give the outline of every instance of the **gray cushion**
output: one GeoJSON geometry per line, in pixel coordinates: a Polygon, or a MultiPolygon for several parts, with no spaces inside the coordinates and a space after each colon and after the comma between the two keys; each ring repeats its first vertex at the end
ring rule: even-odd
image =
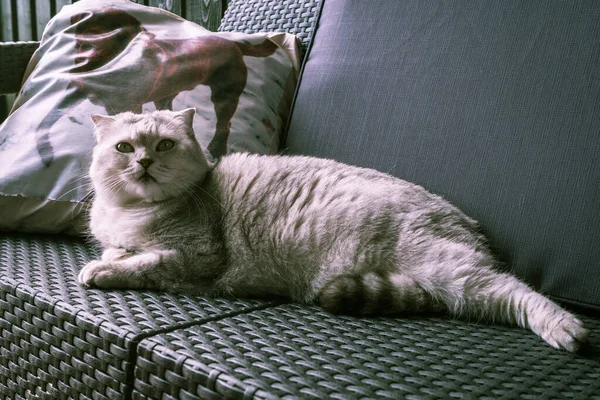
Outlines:
{"type": "Polygon", "coordinates": [[[561,300],[600,308],[600,8],[595,0],[560,2],[502,0],[437,2],[385,0],[371,1],[325,0],[313,42],[307,58],[288,131],[286,146],[289,152],[326,157],[387,172],[422,185],[443,196],[480,221],[502,261],[507,263],[515,273],[537,288],[561,300]]]}

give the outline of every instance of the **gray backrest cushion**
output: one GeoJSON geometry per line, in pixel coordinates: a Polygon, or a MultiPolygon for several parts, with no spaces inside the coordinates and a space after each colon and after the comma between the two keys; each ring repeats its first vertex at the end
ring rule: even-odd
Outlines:
{"type": "Polygon", "coordinates": [[[417,183],[447,198],[481,223],[502,261],[508,264],[515,273],[540,290],[564,301],[600,308],[600,7],[596,0],[553,1],[481,0],[432,1],[412,0],[325,0],[302,76],[285,144],[289,153],[322,156],[357,165],[371,167],[417,183]]]}

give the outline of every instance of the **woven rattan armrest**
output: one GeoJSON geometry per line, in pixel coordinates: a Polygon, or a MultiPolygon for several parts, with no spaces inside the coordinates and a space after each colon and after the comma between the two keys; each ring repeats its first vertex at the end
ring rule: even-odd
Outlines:
{"type": "Polygon", "coordinates": [[[39,46],[39,42],[31,41],[26,42],[0,42],[0,94],[18,93],[21,85],[23,76],[30,58],[39,46]]]}

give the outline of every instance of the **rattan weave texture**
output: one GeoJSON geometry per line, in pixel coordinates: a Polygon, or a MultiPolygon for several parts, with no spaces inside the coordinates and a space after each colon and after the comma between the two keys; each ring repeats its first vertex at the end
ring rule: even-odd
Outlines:
{"type": "Polygon", "coordinates": [[[234,0],[229,3],[218,31],[233,31],[249,33],[254,33],[262,31],[279,32],[288,32],[296,35],[301,41],[305,49],[308,44],[316,22],[321,0],[282,0],[278,1],[268,0],[234,0]]]}
{"type": "Polygon", "coordinates": [[[39,42],[0,42],[0,71],[3,71],[0,75],[0,95],[4,94],[15,93],[19,91],[25,69],[31,57],[39,45],[39,42]]]}
{"type": "Polygon", "coordinates": [[[480,325],[434,316],[415,316],[403,318],[367,319],[331,316],[316,308],[283,305],[147,338],[141,342],[136,372],[134,399],[159,398],[167,399],[221,396],[228,398],[324,398],[341,399],[366,398],[522,398],[526,399],[547,398],[600,399],[600,319],[583,318],[593,333],[591,345],[584,355],[575,355],[553,349],[530,332],[512,327],[480,325]]]}
{"type": "Polygon", "coordinates": [[[97,254],[96,250],[79,239],[62,236],[45,236],[0,234],[0,394],[0,398],[24,398],[30,394],[43,398],[122,399],[131,391],[136,344],[146,336],[266,306],[270,303],[255,301],[236,301],[172,295],[152,292],[87,290],[76,283],[76,275],[82,265],[97,254]]]}

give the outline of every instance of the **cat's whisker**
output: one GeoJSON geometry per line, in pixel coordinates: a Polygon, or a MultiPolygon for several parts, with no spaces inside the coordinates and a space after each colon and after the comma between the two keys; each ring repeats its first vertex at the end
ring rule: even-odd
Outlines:
{"type": "Polygon", "coordinates": [[[60,200],[65,197],[69,194],[80,189],[85,188],[89,190],[90,187],[91,189],[91,184],[88,173],[84,173],[79,176],[73,179],[69,182],[69,185],[73,185],[77,183],[81,182],[81,184],[75,186],[57,198],[56,200],[60,200]]]}
{"type": "Polygon", "coordinates": [[[110,115],[114,115],[118,114],[118,113],[111,104],[110,102],[105,99],[104,98],[103,103],[107,111],[108,111],[110,115]]]}
{"type": "Polygon", "coordinates": [[[103,187],[111,197],[113,201],[117,199],[119,195],[119,191],[122,190],[126,183],[119,179],[113,176],[109,176],[103,183],[103,187]]]}
{"type": "Polygon", "coordinates": [[[63,193],[55,199],[53,200],[56,201],[61,201],[67,197],[72,193],[75,192],[77,192],[81,189],[88,189],[89,191],[89,184],[85,184],[74,187],[63,193]]]}
{"type": "Polygon", "coordinates": [[[75,205],[71,211],[70,215],[70,219],[74,220],[78,217],[85,218],[86,224],[84,226],[88,228],[83,231],[78,232],[79,234],[83,234],[84,236],[88,236],[92,233],[89,231],[89,227],[87,227],[87,218],[89,210],[91,206],[90,198],[93,196],[93,191],[90,191],[75,205]]]}
{"type": "Polygon", "coordinates": [[[72,180],[74,182],[88,179],[88,180],[90,179],[88,170],[87,172],[86,170],[85,172],[83,172],[78,176],[72,180]]]}
{"type": "Polygon", "coordinates": [[[204,210],[203,215],[206,216],[207,214],[207,210],[206,206],[199,195],[194,191],[195,186],[191,187],[184,182],[182,182],[175,178],[173,178],[171,183],[177,192],[182,191],[189,196],[184,197],[188,208],[188,213],[193,213],[194,210],[191,209],[189,204],[188,199],[194,202],[197,208],[204,210]]]}
{"type": "Polygon", "coordinates": [[[219,207],[224,211],[225,210],[225,206],[215,197],[209,192],[203,188],[199,186],[195,186],[197,190],[200,190],[214,200],[219,207]]]}
{"type": "Polygon", "coordinates": [[[192,192],[187,192],[188,196],[186,199],[186,204],[188,208],[188,213],[193,214],[197,213],[196,209],[200,209],[204,211],[202,213],[203,217],[203,223],[206,222],[207,209],[206,206],[199,197],[198,197],[192,192]],[[190,204],[190,200],[192,203],[194,204],[190,204]]]}

